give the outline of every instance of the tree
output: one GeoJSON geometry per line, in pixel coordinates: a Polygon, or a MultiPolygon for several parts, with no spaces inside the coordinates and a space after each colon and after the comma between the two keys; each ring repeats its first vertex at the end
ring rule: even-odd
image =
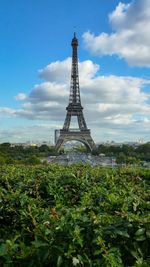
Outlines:
{"type": "Polygon", "coordinates": [[[117,157],[116,160],[117,164],[121,164],[126,163],[126,155],[122,152],[120,152],[117,157]]]}
{"type": "Polygon", "coordinates": [[[6,163],[6,160],[4,156],[2,155],[0,155],[0,165],[2,165],[6,163]]]}
{"type": "Polygon", "coordinates": [[[48,152],[50,150],[48,146],[45,144],[41,145],[39,148],[39,152],[48,152]]]}
{"type": "Polygon", "coordinates": [[[40,159],[36,156],[34,155],[29,156],[25,161],[25,164],[29,164],[33,165],[40,164],[41,163],[40,159]]]}

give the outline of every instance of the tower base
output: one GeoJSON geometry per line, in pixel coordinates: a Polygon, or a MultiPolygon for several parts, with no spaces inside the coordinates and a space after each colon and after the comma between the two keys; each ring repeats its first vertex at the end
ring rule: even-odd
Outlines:
{"type": "Polygon", "coordinates": [[[79,131],[71,130],[62,130],[64,129],[60,130],[60,134],[56,142],[55,147],[55,148],[58,152],[60,148],[65,142],[75,140],[80,142],[84,144],[87,148],[87,149],[91,151],[95,149],[96,147],[94,142],[91,136],[90,131],[89,129],[79,131]]]}

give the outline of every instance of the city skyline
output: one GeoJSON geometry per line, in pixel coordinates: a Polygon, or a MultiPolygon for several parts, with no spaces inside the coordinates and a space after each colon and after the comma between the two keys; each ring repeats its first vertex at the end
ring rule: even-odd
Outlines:
{"type": "Polygon", "coordinates": [[[21,1],[15,0],[12,4],[9,0],[4,3],[0,3],[0,14],[1,18],[0,25],[1,40],[0,49],[0,90],[1,94],[0,107],[0,142],[24,142],[28,140],[39,140],[53,141],[54,130],[62,128],[69,98],[71,69],[71,41],[75,30],[79,43],[78,54],[79,62],[80,93],[87,125],[91,130],[93,138],[96,142],[103,142],[107,140],[122,141],[134,141],[140,139],[150,141],[150,44],[149,30],[150,26],[150,0],[139,0],[135,1],[127,0],[121,2],[117,0],[112,1],[108,0],[103,3],[95,0],[87,2],[77,0],[76,2],[67,0],[52,2],[48,0],[28,1],[21,1]]]}

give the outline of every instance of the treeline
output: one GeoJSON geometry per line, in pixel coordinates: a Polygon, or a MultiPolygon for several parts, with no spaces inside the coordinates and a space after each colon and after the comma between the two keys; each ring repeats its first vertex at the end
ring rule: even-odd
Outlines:
{"type": "Polygon", "coordinates": [[[28,164],[37,164],[41,163],[41,158],[48,157],[46,156],[54,155],[56,154],[55,149],[53,146],[48,146],[44,144],[40,146],[29,146],[25,147],[20,145],[13,146],[9,143],[3,143],[1,144],[0,145],[0,164],[13,164],[17,163],[28,164]]]}
{"type": "Polygon", "coordinates": [[[115,157],[117,161],[117,163],[136,163],[146,161],[146,162],[150,162],[150,143],[146,143],[138,146],[132,146],[125,144],[124,144],[121,146],[107,145],[103,144],[99,145],[96,151],[95,150],[95,154],[105,154],[105,156],[108,156],[115,157]]]}
{"type": "MultiPolygon", "coordinates": [[[[1,144],[0,145],[0,164],[21,164],[37,164],[41,163],[41,159],[43,159],[49,156],[56,155],[57,155],[57,153],[54,146],[48,146],[44,144],[40,146],[24,146],[26,147],[19,145],[13,146],[9,143],[3,143],[1,144]]],[[[94,155],[100,155],[104,154],[105,156],[112,157],[116,158],[116,162],[119,164],[141,164],[145,162],[150,162],[150,143],[146,143],[138,146],[132,146],[125,144],[121,146],[117,146],[105,144],[100,144],[93,152],[94,155]]],[[[78,152],[79,151],[84,153],[88,152],[84,146],[74,148],[74,151],[78,152]]],[[[62,148],[60,152],[61,153],[65,153],[62,148]]]]}

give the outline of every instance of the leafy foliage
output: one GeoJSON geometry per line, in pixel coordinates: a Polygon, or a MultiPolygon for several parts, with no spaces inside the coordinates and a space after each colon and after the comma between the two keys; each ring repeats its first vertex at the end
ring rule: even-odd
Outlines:
{"type": "Polygon", "coordinates": [[[150,170],[134,169],[104,169],[99,167],[93,168],[87,165],[73,165],[68,167],[56,165],[42,166],[18,166],[0,166],[0,262],[0,266],[27,266],[31,267],[35,266],[39,267],[46,266],[59,267],[63,266],[67,267],[76,266],[96,267],[100,266],[105,267],[117,267],[121,266],[146,267],[150,266],[150,212],[150,170]]]}
{"type": "Polygon", "coordinates": [[[133,146],[125,144],[119,146],[107,144],[103,144],[99,145],[97,149],[96,154],[104,153],[107,156],[112,156],[116,157],[117,163],[138,164],[141,162],[139,161],[145,161],[150,162],[150,143],[145,143],[147,144],[142,144],[137,146],[133,146]]]}
{"type": "Polygon", "coordinates": [[[54,146],[49,146],[45,145],[45,144],[38,147],[39,146],[29,146],[17,145],[13,146],[9,143],[4,143],[0,144],[0,164],[26,164],[35,165],[40,163],[41,162],[40,159],[48,156],[57,154],[54,146]]]}

